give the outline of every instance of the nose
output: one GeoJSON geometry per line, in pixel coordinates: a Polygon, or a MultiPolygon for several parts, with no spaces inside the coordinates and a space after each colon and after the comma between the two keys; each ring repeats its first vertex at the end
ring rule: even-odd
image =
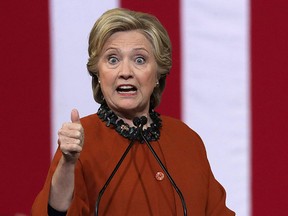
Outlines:
{"type": "Polygon", "coordinates": [[[128,79],[133,77],[133,69],[132,64],[128,61],[130,60],[125,59],[127,60],[123,60],[121,65],[119,73],[119,77],[124,79],[128,79]]]}

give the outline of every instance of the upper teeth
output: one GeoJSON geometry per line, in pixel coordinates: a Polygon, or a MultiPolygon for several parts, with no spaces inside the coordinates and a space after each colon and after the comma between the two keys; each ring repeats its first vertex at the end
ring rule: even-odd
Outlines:
{"type": "Polygon", "coordinates": [[[130,86],[120,86],[119,89],[132,89],[134,87],[130,86]]]}

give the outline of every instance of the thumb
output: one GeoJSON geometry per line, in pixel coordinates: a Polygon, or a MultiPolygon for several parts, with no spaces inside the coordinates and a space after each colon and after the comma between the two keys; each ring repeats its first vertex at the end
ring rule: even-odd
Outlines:
{"type": "Polygon", "coordinates": [[[77,109],[73,109],[71,112],[71,122],[74,123],[79,123],[80,125],[80,118],[79,113],[77,109]]]}

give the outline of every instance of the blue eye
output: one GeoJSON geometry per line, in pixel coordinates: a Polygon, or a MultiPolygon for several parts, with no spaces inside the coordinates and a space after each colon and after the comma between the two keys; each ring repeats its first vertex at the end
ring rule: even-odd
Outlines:
{"type": "Polygon", "coordinates": [[[142,57],[137,57],[135,61],[136,61],[137,64],[144,64],[146,62],[144,58],[142,57]]]}
{"type": "Polygon", "coordinates": [[[110,56],[109,58],[108,56],[108,62],[113,65],[118,63],[119,60],[115,57],[114,56],[110,56]]]}

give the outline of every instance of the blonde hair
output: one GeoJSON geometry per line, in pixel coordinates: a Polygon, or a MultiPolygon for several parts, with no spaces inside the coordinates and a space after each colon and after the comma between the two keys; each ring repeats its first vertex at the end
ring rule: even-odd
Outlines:
{"type": "Polygon", "coordinates": [[[160,22],[155,16],[145,13],[137,12],[120,8],[116,8],[105,12],[95,23],[90,33],[89,40],[89,48],[88,46],[89,57],[87,65],[88,72],[92,77],[92,85],[94,100],[100,104],[104,102],[104,98],[98,80],[98,61],[103,47],[108,38],[113,34],[117,32],[123,31],[140,30],[143,34],[151,43],[154,49],[154,54],[158,67],[157,76],[159,80],[159,84],[155,87],[150,99],[150,108],[154,108],[159,105],[162,93],[165,87],[166,77],[169,73],[172,65],[171,43],[167,32],[160,22]]]}

